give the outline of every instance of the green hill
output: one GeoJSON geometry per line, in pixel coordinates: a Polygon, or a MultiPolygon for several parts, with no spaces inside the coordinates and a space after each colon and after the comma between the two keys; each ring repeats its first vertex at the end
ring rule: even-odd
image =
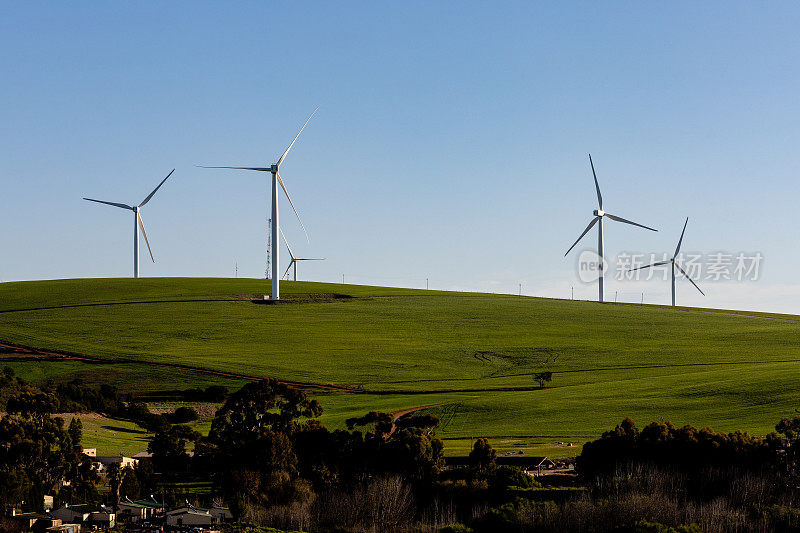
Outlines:
{"type": "Polygon", "coordinates": [[[28,380],[84,378],[88,382],[113,382],[123,390],[139,393],[219,383],[234,387],[245,377],[271,377],[311,385],[326,409],[325,422],[337,426],[347,417],[372,409],[393,411],[424,406],[443,418],[442,436],[450,438],[493,436],[498,441],[524,439],[576,440],[601,433],[628,415],[640,422],[668,420],[725,430],[770,431],[781,417],[792,414],[800,398],[800,321],[799,317],[650,306],[616,305],[511,296],[297,282],[281,283],[285,300],[273,305],[258,301],[269,289],[269,281],[246,279],[149,278],[64,280],[0,284],[0,341],[74,356],[9,350],[2,357],[28,380]],[[553,371],[553,381],[542,391],[532,378],[534,372],[553,371]]]}

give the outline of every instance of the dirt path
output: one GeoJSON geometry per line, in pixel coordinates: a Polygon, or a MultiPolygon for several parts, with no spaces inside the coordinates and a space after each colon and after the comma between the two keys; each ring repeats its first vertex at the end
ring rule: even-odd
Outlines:
{"type": "Polygon", "coordinates": [[[405,409],[396,411],[390,413],[392,416],[393,422],[404,416],[412,413],[432,407],[437,406],[442,404],[429,404],[431,405],[426,405],[415,407],[405,409]]]}

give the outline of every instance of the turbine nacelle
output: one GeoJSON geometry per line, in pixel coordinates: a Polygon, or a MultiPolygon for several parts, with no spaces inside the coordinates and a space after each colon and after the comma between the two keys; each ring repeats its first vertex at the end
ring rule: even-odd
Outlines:
{"type": "Polygon", "coordinates": [[[596,209],[598,210],[594,210],[593,213],[595,216],[602,217],[605,215],[605,211],[604,211],[601,209],[596,209]]]}

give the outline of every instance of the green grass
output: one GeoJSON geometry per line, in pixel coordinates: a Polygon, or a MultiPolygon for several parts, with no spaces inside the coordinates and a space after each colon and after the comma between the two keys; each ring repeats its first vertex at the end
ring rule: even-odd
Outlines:
{"type": "Polygon", "coordinates": [[[83,429],[82,444],[84,448],[97,448],[97,456],[115,456],[121,453],[130,456],[141,451],[146,450],[149,436],[146,431],[133,422],[102,417],[94,414],[76,414],[72,415],[61,415],[67,424],[73,416],[81,420],[83,429]]]}
{"type": "Polygon", "coordinates": [[[608,429],[630,414],[640,423],[666,419],[728,431],[738,429],[760,434],[770,431],[782,416],[792,415],[800,397],[800,318],[784,315],[733,314],[725,311],[607,304],[494,295],[297,282],[281,284],[286,301],[273,305],[256,305],[250,300],[269,291],[269,281],[241,279],[154,278],[65,280],[0,284],[0,340],[103,358],[112,364],[68,362],[12,363],[22,376],[35,381],[81,376],[84,380],[113,382],[128,391],[175,389],[219,383],[235,388],[241,380],[142,363],[168,363],[241,374],[364,389],[368,394],[320,394],[326,424],[341,428],[345,419],[371,409],[394,410],[425,406],[443,419],[441,435],[455,443],[479,436],[492,436],[495,443],[520,437],[548,450],[558,441],[571,439],[579,443],[608,429]],[[553,370],[554,380],[545,390],[535,390],[532,374],[543,369],[553,370]],[[303,298],[304,293],[350,295],[352,299],[303,298]]]}

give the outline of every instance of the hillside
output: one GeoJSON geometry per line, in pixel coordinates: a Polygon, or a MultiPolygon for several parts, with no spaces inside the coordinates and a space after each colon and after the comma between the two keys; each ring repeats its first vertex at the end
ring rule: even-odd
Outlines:
{"type": "Polygon", "coordinates": [[[274,377],[310,386],[326,409],[325,422],[336,426],[349,416],[373,409],[392,411],[422,406],[442,417],[444,438],[463,438],[487,435],[498,439],[531,438],[564,440],[596,435],[629,415],[641,422],[658,420],[766,434],[781,417],[793,413],[800,397],[800,317],[624,305],[468,293],[458,293],[303,282],[281,284],[286,300],[272,305],[254,302],[270,290],[268,280],[152,278],[65,280],[0,284],[0,341],[54,352],[31,354],[19,349],[7,349],[3,361],[28,380],[84,378],[88,382],[113,382],[122,389],[139,393],[219,383],[236,388],[243,378],[274,377]],[[553,371],[553,382],[541,391],[531,375],[542,370],[553,371]]]}

